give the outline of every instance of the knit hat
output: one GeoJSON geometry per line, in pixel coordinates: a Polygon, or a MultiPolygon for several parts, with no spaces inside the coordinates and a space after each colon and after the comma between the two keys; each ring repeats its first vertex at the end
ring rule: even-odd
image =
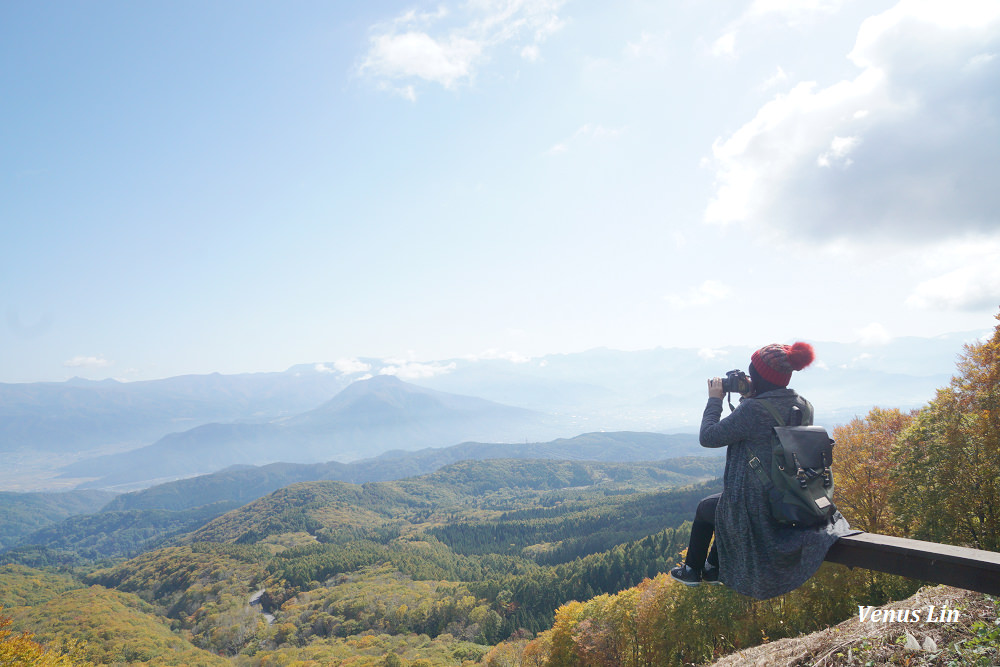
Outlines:
{"type": "Polygon", "coordinates": [[[790,346],[779,344],[771,344],[761,348],[752,354],[751,362],[761,376],[766,380],[780,387],[787,387],[793,371],[801,370],[811,364],[815,357],[813,348],[810,344],[803,342],[796,342],[790,346]]]}

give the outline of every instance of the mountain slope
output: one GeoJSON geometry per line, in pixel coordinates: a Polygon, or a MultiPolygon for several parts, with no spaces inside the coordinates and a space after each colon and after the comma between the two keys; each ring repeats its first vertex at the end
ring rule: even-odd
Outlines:
{"type": "Polygon", "coordinates": [[[57,493],[16,493],[0,492],[0,552],[6,547],[14,544],[23,536],[74,515],[95,513],[115,497],[115,493],[94,490],[57,493]]]}
{"type": "Polygon", "coordinates": [[[22,558],[41,547],[48,552],[69,552],[88,559],[98,559],[110,557],[131,557],[162,545],[171,538],[197,529],[209,521],[237,507],[238,503],[220,502],[183,510],[137,510],[115,511],[73,516],[21,538],[18,545],[11,552],[0,557],[23,562],[22,558]]]}
{"type": "Polygon", "coordinates": [[[93,586],[69,591],[36,606],[15,608],[10,611],[18,629],[28,629],[35,634],[35,640],[45,644],[57,644],[61,638],[70,637],[84,640],[86,644],[81,656],[92,664],[106,665],[117,664],[131,664],[228,666],[232,664],[230,660],[198,648],[171,630],[168,620],[156,615],[152,606],[133,594],[93,586]]]}
{"type": "Polygon", "coordinates": [[[354,383],[318,408],[283,421],[282,425],[315,442],[335,441],[339,454],[328,458],[353,459],[397,448],[410,450],[428,446],[445,446],[468,440],[499,441],[519,439],[546,426],[545,417],[541,414],[527,409],[511,407],[482,399],[436,391],[401,381],[396,376],[384,375],[354,383]]]}
{"type": "Polygon", "coordinates": [[[674,471],[696,477],[718,474],[715,466],[721,465],[722,459],[698,445],[696,436],[646,433],[593,433],[549,442],[512,444],[466,443],[444,448],[426,448],[415,452],[391,451],[374,458],[345,464],[336,462],[312,464],[275,463],[259,467],[237,466],[215,473],[166,483],[118,496],[105,507],[105,511],[140,509],[180,510],[222,501],[245,503],[296,482],[330,480],[358,483],[392,480],[428,473],[458,461],[506,458],[603,461],[612,462],[662,461],[674,471]],[[692,461],[676,458],[698,454],[692,461]]]}
{"type": "Polygon", "coordinates": [[[688,475],[670,470],[670,463],[624,464],[589,462],[503,459],[483,461],[462,461],[425,475],[392,481],[353,484],[335,481],[304,482],[288,486],[214,519],[183,539],[187,541],[236,542],[256,542],[268,535],[303,530],[311,533],[337,531],[346,528],[370,529],[411,512],[442,512],[445,508],[471,502],[497,492],[544,492],[569,488],[605,488],[609,490],[624,488],[633,493],[646,489],[673,488],[710,479],[716,475],[702,470],[700,475],[688,475]]]}

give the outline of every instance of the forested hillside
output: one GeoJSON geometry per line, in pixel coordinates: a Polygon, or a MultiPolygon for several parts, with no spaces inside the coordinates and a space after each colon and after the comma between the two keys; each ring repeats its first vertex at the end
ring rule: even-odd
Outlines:
{"type": "Polygon", "coordinates": [[[79,490],[62,493],[20,493],[0,492],[0,551],[17,543],[23,536],[71,516],[97,512],[116,496],[112,492],[93,490],[79,490]]]}
{"type": "Polygon", "coordinates": [[[40,641],[58,644],[64,637],[85,641],[87,658],[100,665],[152,656],[155,665],[165,641],[160,628],[171,627],[186,644],[170,649],[181,656],[200,649],[238,664],[263,665],[310,658],[328,664],[382,665],[389,653],[411,662],[423,659],[440,666],[479,660],[495,644],[513,635],[528,637],[551,626],[558,604],[632,586],[673,566],[688,536],[685,522],[699,499],[719,486],[696,483],[719,475],[722,459],[712,458],[642,463],[521,460],[462,461],[420,477],[358,485],[335,481],[296,483],[217,517],[191,532],[183,532],[183,518],[213,510],[120,510],[82,516],[36,533],[48,546],[11,551],[4,558],[57,566],[64,573],[12,564],[0,575],[7,583],[1,598],[18,629],[30,629],[40,641]],[[85,613],[87,604],[105,611],[105,634],[81,623],[77,631],[46,617],[56,609],[60,619],[85,613]],[[143,539],[165,545],[118,562],[102,565],[95,561],[113,551],[142,551],[143,539]],[[128,651],[114,642],[128,636],[128,651]],[[115,623],[131,629],[115,632],[115,623]]]}
{"type": "MultiPolygon", "coordinates": [[[[311,471],[318,474],[325,472],[324,466],[295,467],[293,472],[272,469],[238,470],[164,485],[118,497],[95,514],[77,513],[57,523],[40,513],[29,503],[36,494],[9,494],[14,500],[8,510],[13,528],[34,523],[49,524],[33,532],[11,530],[9,553],[0,558],[35,565],[55,564],[77,556],[89,558],[128,557],[165,545],[228,511],[262,495],[261,489],[281,479],[297,479],[311,471]],[[14,510],[19,507],[25,508],[21,514],[14,510]]],[[[609,488],[616,484],[632,490],[659,488],[686,484],[719,475],[723,459],[716,457],[685,457],[641,464],[564,462],[494,463],[485,470],[473,461],[463,461],[428,478],[432,485],[458,485],[458,491],[468,493],[500,484],[526,484],[559,486],[569,484],[590,486],[599,483],[609,488]],[[517,473],[505,480],[502,464],[517,473]]],[[[376,467],[367,465],[357,476],[380,476],[376,467]]],[[[476,446],[462,447],[480,455],[491,450],[491,445],[476,446]]],[[[436,459],[450,456],[446,453],[431,451],[425,455],[436,459]]],[[[381,475],[390,476],[401,471],[394,464],[381,475]]],[[[388,488],[378,482],[368,493],[388,488]]],[[[649,434],[633,434],[640,438],[649,434]]]]}

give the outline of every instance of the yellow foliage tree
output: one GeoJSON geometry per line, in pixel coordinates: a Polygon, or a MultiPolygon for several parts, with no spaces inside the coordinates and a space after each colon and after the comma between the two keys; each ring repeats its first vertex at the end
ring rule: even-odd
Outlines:
{"type": "Polygon", "coordinates": [[[552,642],[553,632],[550,630],[539,634],[524,647],[521,656],[521,667],[546,667],[548,664],[548,659],[552,651],[552,642]]]}
{"type": "Polygon", "coordinates": [[[27,632],[16,634],[9,628],[13,621],[9,617],[0,613],[0,667],[22,667],[29,665],[36,667],[73,667],[73,663],[69,657],[48,651],[45,647],[33,640],[33,635],[27,632]]]}
{"type": "Polygon", "coordinates": [[[899,461],[896,502],[901,524],[917,538],[971,545],[986,550],[1000,550],[1000,323],[989,340],[966,345],[957,366],[958,374],[953,377],[948,387],[938,390],[936,397],[920,414],[913,425],[901,438],[894,454],[899,461]]]}
{"type": "Polygon", "coordinates": [[[523,639],[508,640],[494,646],[483,658],[481,662],[486,667],[521,667],[523,653],[528,641],[523,639]]]}
{"type": "Polygon", "coordinates": [[[896,491],[897,478],[893,477],[894,458],[893,449],[898,437],[913,421],[915,413],[904,413],[897,409],[886,409],[875,407],[863,418],[855,418],[847,424],[834,429],[832,436],[836,443],[834,452],[836,478],[835,503],[853,527],[872,533],[894,534],[891,499],[896,491]]]}

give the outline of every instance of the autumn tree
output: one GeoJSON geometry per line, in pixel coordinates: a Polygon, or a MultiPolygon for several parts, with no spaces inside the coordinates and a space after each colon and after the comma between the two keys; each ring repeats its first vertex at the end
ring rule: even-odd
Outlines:
{"type": "Polygon", "coordinates": [[[550,630],[539,634],[525,646],[520,657],[521,663],[521,667],[545,667],[549,664],[548,658],[552,652],[552,638],[553,632],[550,630]]]}
{"type": "Polygon", "coordinates": [[[1000,394],[1000,323],[989,340],[965,345],[957,366],[957,372],[948,386],[939,390],[934,400],[925,408],[900,440],[895,451],[898,467],[895,498],[901,523],[916,537],[938,541],[948,541],[990,550],[1000,550],[1000,394]]]}
{"type": "Polygon", "coordinates": [[[895,492],[897,481],[892,475],[894,458],[893,449],[898,437],[913,421],[916,412],[904,413],[897,409],[886,409],[875,407],[863,418],[856,417],[849,423],[834,429],[832,436],[836,443],[834,450],[836,477],[836,504],[853,527],[869,532],[882,534],[895,532],[891,499],[895,492]]]}
{"type": "Polygon", "coordinates": [[[482,664],[486,667],[519,667],[523,664],[521,658],[525,648],[528,643],[528,639],[518,639],[514,640],[508,640],[494,646],[482,659],[482,664]]]}
{"type": "Polygon", "coordinates": [[[73,663],[69,657],[48,651],[45,647],[33,640],[33,635],[27,632],[16,634],[9,628],[13,621],[9,617],[0,613],[0,667],[21,667],[27,665],[38,667],[72,667],[73,663]]]}

